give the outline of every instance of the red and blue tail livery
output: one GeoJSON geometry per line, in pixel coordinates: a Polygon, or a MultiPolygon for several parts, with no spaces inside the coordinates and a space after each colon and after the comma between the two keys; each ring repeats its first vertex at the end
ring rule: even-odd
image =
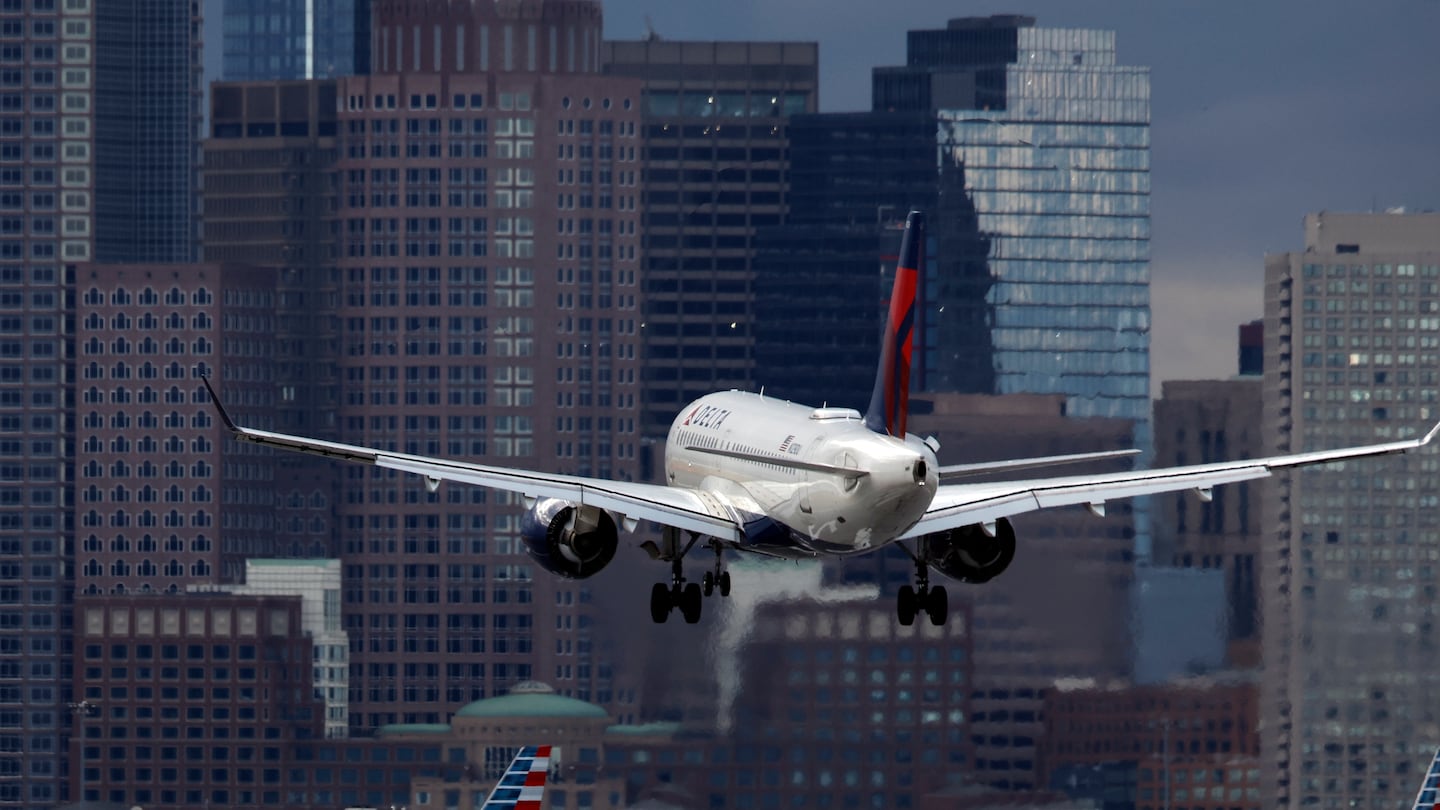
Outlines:
{"type": "Polygon", "coordinates": [[[1435,810],[1440,803],[1440,750],[1437,750],[1433,757],[1422,781],[1417,797],[1413,806],[1414,810],[1435,810]]]}
{"type": "Polygon", "coordinates": [[[483,805],[481,810],[541,810],[551,754],[551,746],[526,746],[520,750],[483,805]]]}
{"type": "Polygon", "coordinates": [[[924,239],[924,214],[912,210],[907,217],[883,337],[881,356],[871,400],[863,422],[870,430],[902,439],[906,436],[910,379],[915,331],[918,319],[918,298],[919,276],[924,239]]]}

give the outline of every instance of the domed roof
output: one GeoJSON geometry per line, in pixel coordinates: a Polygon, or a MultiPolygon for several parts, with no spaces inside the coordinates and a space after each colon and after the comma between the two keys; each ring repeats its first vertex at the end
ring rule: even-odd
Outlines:
{"type": "Polygon", "coordinates": [[[555,694],[554,689],[546,684],[534,681],[528,681],[516,685],[506,695],[472,702],[458,710],[455,716],[469,718],[511,718],[534,717],[582,719],[608,719],[608,713],[600,706],[579,700],[555,694]]]}

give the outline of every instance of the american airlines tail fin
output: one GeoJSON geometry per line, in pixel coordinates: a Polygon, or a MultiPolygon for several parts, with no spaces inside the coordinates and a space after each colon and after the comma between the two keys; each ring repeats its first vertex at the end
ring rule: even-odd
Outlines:
{"type": "Polygon", "coordinates": [[[1414,805],[1414,810],[1435,810],[1437,803],[1440,798],[1440,750],[1437,750],[1425,774],[1414,805]]]}
{"type": "Polygon", "coordinates": [[[908,415],[910,377],[914,340],[914,331],[917,325],[919,272],[924,241],[924,214],[912,210],[908,215],[899,255],[886,325],[882,337],[882,350],[871,400],[863,422],[872,431],[901,438],[905,438],[908,415]]]}
{"type": "Polygon", "coordinates": [[[521,748],[483,806],[483,810],[541,810],[545,805],[543,798],[551,754],[551,746],[528,746],[521,748]]]}

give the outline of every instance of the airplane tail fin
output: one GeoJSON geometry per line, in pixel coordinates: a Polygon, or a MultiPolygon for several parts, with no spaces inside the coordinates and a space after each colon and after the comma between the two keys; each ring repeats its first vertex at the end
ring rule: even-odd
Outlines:
{"type": "Polygon", "coordinates": [[[907,217],[889,305],[888,317],[882,337],[882,350],[871,400],[864,419],[866,426],[874,432],[905,438],[908,414],[910,375],[918,313],[918,284],[924,240],[924,214],[912,210],[907,217]]]}
{"type": "Polygon", "coordinates": [[[1434,810],[1440,798],[1440,750],[1437,750],[1429,766],[1421,783],[1417,797],[1413,806],[1414,810],[1434,810]]]}

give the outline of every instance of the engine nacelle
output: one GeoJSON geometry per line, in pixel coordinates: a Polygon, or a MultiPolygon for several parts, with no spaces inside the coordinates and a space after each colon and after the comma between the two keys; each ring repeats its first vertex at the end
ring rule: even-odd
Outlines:
{"type": "Polygon", "coordinates": [[[598,573],[614,558],[618,545],[618,533],[615,521],[607,511],[590,506],[578,506],[560,499],[547,498],[538,500],[525,514],[521,523],[521,537],[530,556],[550,573],[569,579],[584,579],[598,573]]]}
{"type": "Polygon", "coordinates": [[[993,537],[979,525],[972,525],[926,536],[921,549],[923,561],[932,568],[955,580],[975,584],[987,582],[1005,571],[1015,557],[1016,538],[1013,528],[1007,519],[1001,518],[995,524],[993,537]]]}

